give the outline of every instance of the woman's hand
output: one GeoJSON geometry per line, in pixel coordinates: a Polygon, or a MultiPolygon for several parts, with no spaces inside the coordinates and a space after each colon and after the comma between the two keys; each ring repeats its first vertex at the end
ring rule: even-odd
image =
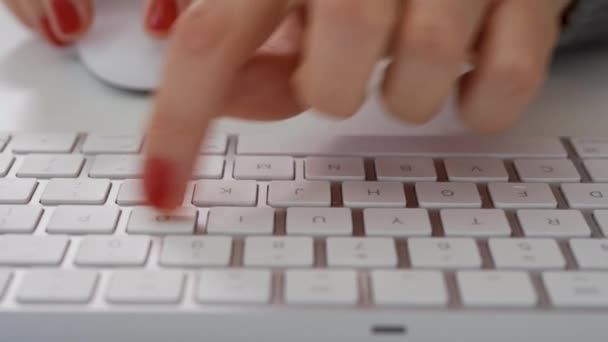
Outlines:
{"type": "Polygon", "coordinates": [[[367,84],[375,64],[387,55],[393,59],[384,79],[382,93],[387,106],[392,113],[412,123],[423,123],[431,119],[455,85],[459,86],[459,110],[462,120],[476,130],[487,132],[502,130],[512,124],[529,103],[543,82],[548,63],[559,34],[562,16],[571,0],[247,0],[207,0],[193,2],[177,22],[161,85],[156,97],[147,132],[148,143],[144,184],[149,201],[158,208],[170,210],[180,205],[201,141],[211,120],[222,114],[262,120],[286,118],[311,107],[332,116],[343,118],[352,115],[364,101],[367,84]],[[461,78],[463,66],[472,60],[476,67],[461,78]]]}
{"type": "MultiPolygon", "coordinates": [[[[43,37],[50,43],[57,46],[65,46],[74,42],[84,34],[92,22],[93,18],[93,8],[91,0],[2,0],[20,22],[43,37]]],[[[180,12],[186,8],[191,0],[145,0],[143,8],[143,29],[156,37],[163,37],[167,35],[180,12]]],[[[124,1],[134,1],[132,0],[120,0],[124,1]]]]}

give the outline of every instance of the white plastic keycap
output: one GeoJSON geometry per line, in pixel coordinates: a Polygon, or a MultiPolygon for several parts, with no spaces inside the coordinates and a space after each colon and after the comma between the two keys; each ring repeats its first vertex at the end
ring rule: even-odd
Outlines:
{"type": "Polygon", "coordinates": [[[115,207],[95,206],[58,206],[53,212],[49,222],[46,228],[47,233],[52,234],[111,234],[115,231],[120,215],[120,209],[115,207]]]}
{"type": "Polygon", "coordinates": [[[307,181],[303,182],[283,181],[274,181],[269,184],[268,191],[268,205],[281,208],[290,207],[329,207],[331,204],[331,194],[330,183],[325,181],[307,181]]]}
{"type": "Polygon", "coordinates": [[[358,284],[356,271],[350,270],[336,270],[310,269],[308,270],[289,270],[285,272],[285,300],[288,304],[313,305],[353,305],[357,303],[358,299],[358,284]]]}
{"type": "Polygon", "coordinates": [[[432,228],[428,212],[424,209],[405,208],[401,209],[393,208],[368,208],[363,210],[363,217],[366,236],[388,236],[397,237],[420,236],[430,236],[432,232],[432,228]]]}
{"type": "Polygon", "coordinates": [[[207,224],[207,234],[229,234],[252,235],[269,235],[273,233],[274,229],[274,222],[275,216],[274,209],[270,208],[245,208],[223,207],[215,207],[210,209],[207,224]]]}
{"type": "Polygon", "coordinates": [[[512,271],[461,271],[456,273],[456,278],[463,304],[468,307],[532,307],[537,304],[538,298],[530,278],[528,274],[524,272],[512,271]]]}
{"type": "Polygon", "coordinates": [[[84,164],[84,157],[79,155],[65,154],[52,154],[48,155],[26,155],[20,167],[16,173],[17,177],[30,178],[75,178],[79,175],[84,164]]]}
{"type": "Polygon", "coordinates": [[[50,304],[54,303],[75,304],[87,304],[92,298],[95,291],[99,276],[97,272],[92,270],[34,270],[27,271],[22,280],[16,295],[17,301],[21,303],[31,303],[50,304]]]}
{"type": "Polygon", "coordinates": [[[448,292],[445,281],[441,272],[437,271],[391,270],[375,270],[371,272],[372,295],[374,303],[379,306],[402,306],[441,307],[447,305],[449,299],[448,292]]]}
{"type": "Polygon", "coordinates": [[[270,270],[258,269],[207,269],[200,272],[196,292],[196,300],[204,304],[211,303],[236,304],[264,304],[269,302],[272,289],[272,278],[270,270]]]}
{"type": "Polygon", "coordinates": [[[30,206],[22,205],[0,205],[0,233],[4,234],[19,233],[25,234],[32,233],[36,228],[43,214],[43,210],[40,206],[34,205],[30,206]]]}

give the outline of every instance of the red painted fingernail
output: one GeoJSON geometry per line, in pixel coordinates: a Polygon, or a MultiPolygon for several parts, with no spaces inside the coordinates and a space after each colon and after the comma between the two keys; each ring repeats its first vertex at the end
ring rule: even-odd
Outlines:
{"type": "Polygon", "coordinates": [[[74,5],[71,0],[50,0],[50,7],[56,19],[58,28],[63,33],[67,35],[76,34],[81,30],[82,25],[82,21],[79,13],[77,9],[74,5]]]}
{"type": "Polygon", "coordinates": [[[162,32],[167,32],[171,27],[177,18],[178,16],[178,6],[176,0],[152,0],[147,16],[147,25],[150,30],[162,32]]]}
{"type": "Polygon", "coordinates": [[[170,182],[173,175],[171,164],[167,160],[156,158],[150,158],[146,160],[144,171],[144,192],[150,204],[155,207],[161,209],[171,209],[172,205],[169,201],[170,191],[170,182]]]}
{"type": "Polygon", "coordinates": [[[68,45],[67,44],[67,43],[63,41],[55,34],[51,28],[49,18],[45,16],[41,19],[41,29],[43,34],[49,42],[56,46],[60,47],[68,45]]]}

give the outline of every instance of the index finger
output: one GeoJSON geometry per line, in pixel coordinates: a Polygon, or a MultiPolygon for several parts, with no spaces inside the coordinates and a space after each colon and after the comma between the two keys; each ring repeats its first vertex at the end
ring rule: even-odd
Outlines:
{"type": "Polygon", "coordinates": [[[144,170],[144,190],[150,203],[157,208],[171,210],[181,204],[185,188],[204,134],[210,122],[221,110],[233,80],[238,70],[279,25],[289,3],[283,0],[206,0],[193,3],[177,22],[167,57],[167,62],[153,108],[146,134],[148,142],[144,170]]]}

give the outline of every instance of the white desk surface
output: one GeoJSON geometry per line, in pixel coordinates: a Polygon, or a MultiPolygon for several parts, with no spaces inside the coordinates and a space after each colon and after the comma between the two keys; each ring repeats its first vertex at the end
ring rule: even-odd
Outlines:
{"type": "MultiPolygon", "coordinates": [[[[99,82],[90,75],[79,62],[72,50],[58,51],[35,39],[12,20],[4,9],[0,8],[0,131],[48,130],[52,131],[137,132],[145,123],[149,105],[149,97],[113,89],[99,82]]],[[[514,135],[578,136],[607,136],[608,122],[608,46],[567,56],[558,60],[542,94],[517,125],[506,133],[514,135]]],[[[298,132],[326,131],[332,134],[432,134],[459,133],[465,131],[449,109],[432,122],[422,127],[410,127],[384,114],[373,97],[354,118],[343,122],[336,122],[323,119],[311,112],[283,122],[261,124],[231,120],[219,120],[217,129],[229,132],[247,132],[281,134],[291,134],[298,132]]]]}

